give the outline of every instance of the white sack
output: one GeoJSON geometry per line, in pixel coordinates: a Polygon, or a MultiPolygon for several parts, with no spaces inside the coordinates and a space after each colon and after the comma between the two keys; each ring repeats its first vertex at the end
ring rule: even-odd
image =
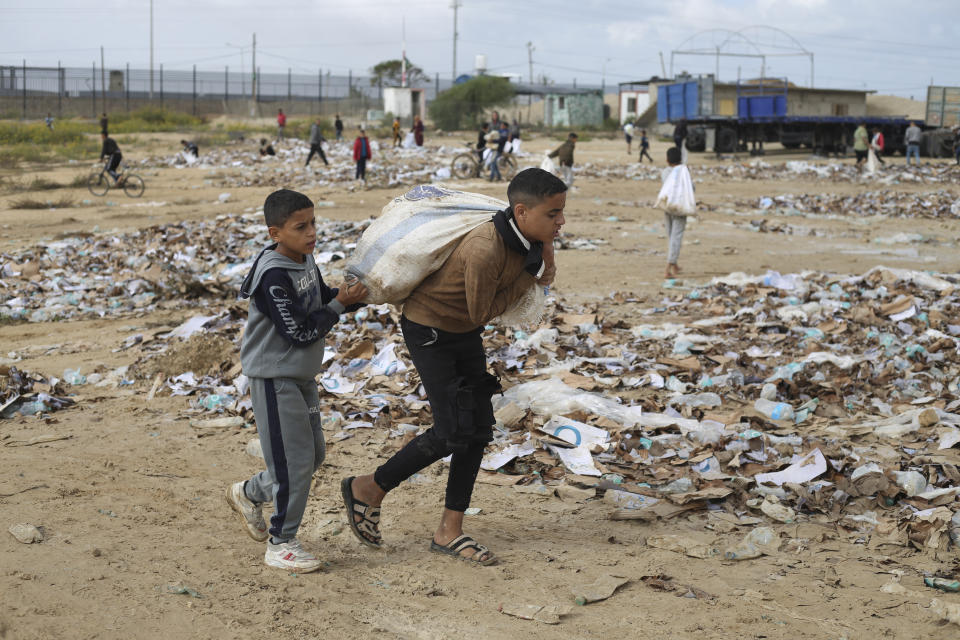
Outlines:
{"type": "MultiPolygon", "coordinates": [[[[399,306],[422,281],[441,267],[462,239],[472,230],[491,219],[496,212],[508,208],[506,202],[485,195],[458,191],[435,184],[417,186],[402,196],[395,198],[383,208],[381,214],[363,233],[352,256],[348,259],[345,272],[358,276],[370,293],[363,301],[369,304],[393,304],[399,306]]],[[[500,322],[509,325],[530,324],[538,320],[543,311],[544,295],[540,286],[535,284],[500,317],[500,322]]]]}
{"type": "Polygon", "coordinates": [[[545,155],[543,160],[540,166],[541,169],[550,173],[556,174],[556,166],[552,158],[545,155]]]}
{"type": "Polygon", "coordinates": [[[696,201],[691,177],[687,165],[679,165],[672,168],[664,181],[654,207],[662,208],[668,213],[681,216],[696,215],[696,201]]]}

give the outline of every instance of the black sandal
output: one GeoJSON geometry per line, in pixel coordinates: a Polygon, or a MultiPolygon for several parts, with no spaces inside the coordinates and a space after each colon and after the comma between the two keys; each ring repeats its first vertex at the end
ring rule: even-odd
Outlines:
{"type": "Polygon", "coordinates": [[[348,521],[352,532],[363,544],[378,549],[382,547],[381,543],[382,539],[379,531],[380,507],[373,507],[357,500],[353,497],[351,484],[355,477],[346,477],[341,482],[341,491],[347,511],[348,521]],[[361,516],[361,521],[356,521],[355,515],[361,516]]]}
{"type": "Polygon", "coordinates": [[[432,539],[430,549],[433,553],[434,552],[455,557],[470,562],[485,566],[491,565],[497,562],[497,558],[487,547],[480,545],[471,537],[463,533],[446,545],[441,545],[432,539]],[[471,549],[475,552],[468,556],[462,555],[462,551],[471,549]],[[481,559],[484,555],[488,556],[482,560],[481,559]]]}

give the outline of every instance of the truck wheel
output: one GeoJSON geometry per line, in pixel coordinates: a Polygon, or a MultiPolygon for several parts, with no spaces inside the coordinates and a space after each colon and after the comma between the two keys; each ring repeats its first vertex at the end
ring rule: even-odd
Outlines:
{"type": "Polygon", "coordinates": [[[704,129],[701,127],[694,127],[689,130],[686,140],[686,146],[689,151],[700,152],[705,151],[706,145],[706,137],[704,129]]]}
{"type": "Polygon", "coordinates": [[[717,131],[715,147],[715,150],[720,153],[730,153],[735,151],[737,142],[737,135],[735,130],[728,128],[722,128],[717,131]]]}

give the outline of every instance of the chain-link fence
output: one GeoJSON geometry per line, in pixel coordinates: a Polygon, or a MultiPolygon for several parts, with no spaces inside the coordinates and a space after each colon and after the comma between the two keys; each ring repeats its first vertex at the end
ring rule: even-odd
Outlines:
{"type": "MultiPolygon", "coordinates": [[[[338,113],[350,117],[365,117],[368,110],[382,109],[382,88],[368,76],[334,75],[319,68],[314,75],[288,73],[259,73],[227,67],[220,70],[170,70],[160,66],[153,70],[122,68],[35,67],[24,65],[0,65],[0,118],[43,119],[48,113],[58,117],[86,116],[96,117],[103,112],[133,111],[145,107],[154,107],[201,115],[230,114],[248,116],[271,115],[279,108],[292,115],[331,115],[338,113]]],[[[428,101],[452,85],[436,76],[432,82],[423,82],[416,86],[425,90],[428,101]]]]}

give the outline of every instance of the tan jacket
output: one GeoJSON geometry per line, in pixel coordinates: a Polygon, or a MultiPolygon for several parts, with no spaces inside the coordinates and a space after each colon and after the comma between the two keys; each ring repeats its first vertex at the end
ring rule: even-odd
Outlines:
{"type": "Polygon", "coordinates": [[[440,269],[429,276],[416,288],[404,304],[403,313],[407,318],[420,324],[455,333],[465,333],[480,327],[501,314],[522,295],[535,281],[534,277],[524,270],[524,256],[507,248],[492,221],[481,225],[466,235],[440,269]]]}
{"type": "Polygon", "coordinates": [[[565,166],[573,166],[574,160],[575,141],[569,139],[548,155],[550,158],[557,157],[560,165],[565,166]]]}

